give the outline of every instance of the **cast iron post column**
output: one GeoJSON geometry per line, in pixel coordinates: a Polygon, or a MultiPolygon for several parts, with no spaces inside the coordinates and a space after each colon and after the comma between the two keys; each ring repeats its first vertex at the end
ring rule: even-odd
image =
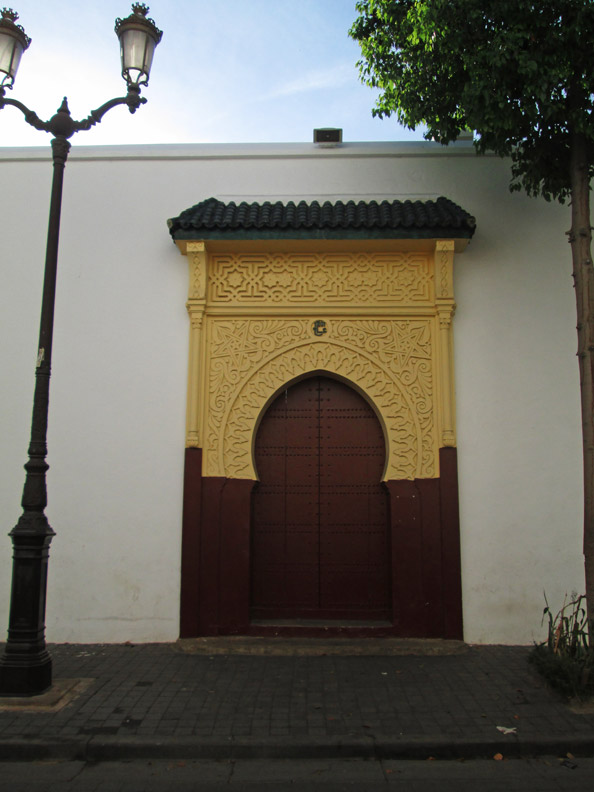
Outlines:
{"type": "Polygon", "coordinates": [[[22,499],[23,514],[10,534],[13,544],[13,562],[12,585],[7,644],[5,654],[0,660],[0,694],[28,696],[48,690],[52,681],[52,661],[45,644],[45,613],[49,548],[54,533],[44,513],[47,503],[46,480],[47,434],[53,327],[63,176],[70,145],[65,137],[58,136],[52,140],[53,172],[39,336],[30,442],[28,451],[29,461],[25,464],[26,476],[22,499]]]}

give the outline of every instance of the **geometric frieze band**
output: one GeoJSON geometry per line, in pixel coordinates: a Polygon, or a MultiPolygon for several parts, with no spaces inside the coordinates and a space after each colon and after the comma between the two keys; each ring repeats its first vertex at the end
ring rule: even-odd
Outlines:
{"type": "Polygon", "coordinates": [[[210,258],[208,304],[232,303],[241,304],[315,304],[319,305],[338,304],[430,304],[433,300],[433,281],[430,271],[430,257],[425,253],[407,253],[396,252],[377,254],[259,254],[214,255],[210,258]]]}

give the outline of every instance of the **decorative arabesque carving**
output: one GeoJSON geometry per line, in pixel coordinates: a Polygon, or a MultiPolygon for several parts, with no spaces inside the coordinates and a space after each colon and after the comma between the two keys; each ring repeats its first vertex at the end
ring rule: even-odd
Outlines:
{"type": "Polygon", "coordinates": [[[264,254],[214,255],[211,260],[208,296],[208,303],[261,304],[373,305],[427,303],[433,300],[433,283],[428,255],[421,253],[397,253],[386,254],[264,254]]]}
{"type": "Polygon", "coordinates": [[[274,396],[286,383],[315,371],[325,371],[346,379],[370,398],[386,429],[388,455],[386,478],[433,477],[436,473],[433,395],[432,336],[433,321],[429,319],[378,320],[334,319],[328,322],[328,333],[319,339],[312,337],[310,319],[224,319],[210,318],[210,344],[207,429],[205,448],[205,475],[253,479],[252,441],[259,416],[274,396]]]}
{"type": "Polygon", "coordinates": [[[361,390],[374,405],[386,432],[387,462],[385,479],[431,478],[439,475],[439,447],[455,445],[454,401],[451,322],[455,308],[453,296],[453,240],[437,240],[433,253],[423,250],[413,251],[321,253],[211,253],[203,241],[188,242],[186,249],[190,271],[188,310],[191,318],[187,432],[186,444],[203,448],[203,475],[254,479],[252,445],[259,418],[279,390],[294,380],[322,370],[343,379],[361,390]]]}

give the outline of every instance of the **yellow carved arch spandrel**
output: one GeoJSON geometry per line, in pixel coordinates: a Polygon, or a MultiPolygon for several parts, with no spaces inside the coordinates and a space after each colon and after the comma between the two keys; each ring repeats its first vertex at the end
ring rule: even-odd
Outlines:
{"type": "Polygon", "coordinates": [[[393,320],[372,319],[364,323],[339,317],[328,322],[327,331],[321,338],[312,340],[312,319],[217,319],[211,319],[208,402],[208,419],[204,451],[204,470],[206,475],[253,479],[252,442],[258,418],[272,396],[287,382],[313,371],[323,370],[334,374],[355,385],[375,406],[385,427],[388,444],[387,478],[433,477],[436,469],[433,402],[432,398],[434,374],[431,350],[434,324],[431,319],[393,320]]]}

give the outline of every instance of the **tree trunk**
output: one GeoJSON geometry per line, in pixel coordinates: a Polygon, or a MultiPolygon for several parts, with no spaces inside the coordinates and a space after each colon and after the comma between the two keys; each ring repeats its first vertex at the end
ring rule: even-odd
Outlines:
{"type": "Polygon", "coordinates": [[[583,450],[584,488],[584,538],[583,542],[585,569],[586,593],[590,637],[594,639],[594,270],[591,253],[591,236],[589,190],[589,166],[586,140],[583,134],[573,133],[572,138],[571,163],[571,192],[572,226],[569,235],[572,250],[573,270],[577,310],[578,354],[580,378],[583,450]]]}

